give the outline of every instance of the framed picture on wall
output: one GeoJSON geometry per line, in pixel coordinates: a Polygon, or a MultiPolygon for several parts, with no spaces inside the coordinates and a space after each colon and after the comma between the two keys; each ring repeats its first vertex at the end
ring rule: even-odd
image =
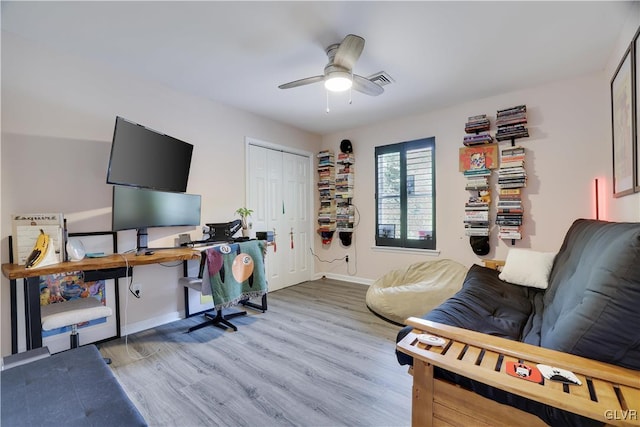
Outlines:
{"type": "Polygon", "coordinates": [[[611,82],[612,139],[613,169],[613,197],[621,197],[633,193],[635,189],[636,173],[635,145],[634,136],[635,118],[633,114],[634,99],[633,84],[633,61],[634,53],[633,44],[626,50],[611,82]]]}
{"type": "MultiPolygon", "coordinates": [[[[78,325],[80,340],[80,345],[100,341],[119,336],[118,294],[115,280],[95,277],[86,272],[78,271],[59,274],[40,276],[40,305],[44,305],[61,303],[80,298],[94,298],[112,309],[113,316],[93,320],[78,325]]],[[[84,251],[93,256],[104,256],[116,253],[116,236],[114,232],[90,232],[88,233],[69,233],[69,239],[79,240],[82,244],[84,251]]],[[[43,344],[49,347],[50,351],[54,353],[68,349],[69,343],[70,325],[56,329],[42,332],[43,344]]]]}

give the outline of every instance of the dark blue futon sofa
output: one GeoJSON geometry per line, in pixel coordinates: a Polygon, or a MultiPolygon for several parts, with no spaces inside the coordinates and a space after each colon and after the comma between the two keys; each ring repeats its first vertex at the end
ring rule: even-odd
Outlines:
{"type": "Polygon", "coordinates": [[[98,350],[95,345],[87,345],[3,370],[1,374],[1,425],[9,427],[32,426],[65,426],[124,427],[147,426],[146,422],[124,391],[98,350]]]}
{"type": "MultiPolygon", "coordinates": [[[[471,267],[460,291],[420,319],[412,318],[398,334],[397,358],[401,365],[412,365],[421,360],[420,374],[413,367],[414,383],[413,420],[415,424],[429,424],[446,412],[442,409],[438,395],[442,382],[457,387],[446,391],[463,390],[535,416],[543,424],[562,426],[587,426],[604,424],[640,425],[640,273],[640,223],[618,223],[581,219],[573,223],[553,261],[546,290],[517,285],[500,280],[498,271],[477,265],[471,267]],[[579,373],[585,381],[585,385],[550,385],[551,391],[503,373],[496,367],[474,370],[475,366],[468,367],[461,362],[472,357],[468,365],[484,365],[482,358],[488,352],[500,354],[504,359],[534,365],[541,361],[579,373]],[[425,347],[418,343],[416,337],[425,332],[456,342],[457,360],[447,361],[440,353],[450,350],[425,347]],[[610,400],[605,400],[604,383],[613,388],[610,400]],[[577,394],[585,401],[579,404],[577,394]]],[[[467,394],[456,404],[447,404],[454,414],[478,397],[467,394]]],[[[500,409],[484,416],[483,420],[499,425],[500,409]]],[[[522,421],[523,426],[532,423],[528,417],[522,421]]],[[[471,416],[483,417],[480,410],[471,416]]]]}

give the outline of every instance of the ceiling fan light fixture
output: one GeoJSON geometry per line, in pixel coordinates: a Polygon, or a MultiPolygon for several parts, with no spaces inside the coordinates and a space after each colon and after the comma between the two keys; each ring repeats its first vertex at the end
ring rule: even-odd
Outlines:
{"type": "Polygon", "coordinates": [[[350,89],[353,83],[352,79],[351,74],[343,71],[336,71],[327,76],[324,82],[325,88],[330,91],[335,92],[342,92],[350,89]]]}

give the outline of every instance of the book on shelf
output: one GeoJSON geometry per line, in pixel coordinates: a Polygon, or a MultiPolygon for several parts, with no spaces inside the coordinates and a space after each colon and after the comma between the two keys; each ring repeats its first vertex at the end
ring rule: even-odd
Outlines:
{"type": "Polygon", "coordinates": [[[469,185],[481,184],[488,185],[489,181],[489,177],[485,175],[481,175],[477,176],[467,176],[466,179],[466,184],[469,185]]]}
{"type": "Polygon", "coordinates": [[[487,210],[481,211],[467,211],[469,210],[465,211],[464,221],[467,222],[487,222],[489,219],[489,213],[487,210]]]}
{"type": "Polygon", "coordinates": [[[501,179],[503,180],[498,180],[498,185],[501,187],[507,187],[511,186],[512,189],[514,185],[519,188],[523,188],[526,184],[526,180],[524,179],[501,179]]]}
{"type": "Polygon", "coordinates": [[[341,199],[352,199],[353,197],[353,191],[346,191],[342,192],[336,192],[335,196],[336,200],[341,199]]]}
{"type": "Polygon", "coordinates": [[[500,196],[497,203],[498,207],[507,207],[520,206],[522,205],[522,201],[520,196],[500,196]],[[511,202],[513,203],[508,203],[511,202]]]}
{"type": "Polygon", "coordinates": [[[496,139],[502,136],[517,135],[524,134],[528,134],[528,130],[523,124],[514,125],[506,126],[499,127],[496,133],[496,139]]]}
{"type": "Polygon", "coordinates": [[[525,104],[521,104],[516,106],[503,109],[497,110],[497,114],[499,115],[503,114],[511,114],[517,112],[526,112],[526,106],[525,104]]]}
{"type": "Polygon", "coordinates": [[[498,218],[494,222],[498,225],[522,225],[522,217],[518,217],[520,218],[510,218],[506,219],[498,218]]]}
{"type": "Polygon", "coordinates": [[[498,176],[499,180],[501,177],[502,179],[506,178],[515,177],[526,177],[526,172],[524,168],[510,168],[508,169],[499,171],[498,176]]]}
{"type": "Polygon", "coordinates": [[[499,226],[499,234],[498,234],[500,238],[513,238],[520,239],[521,237],[521,227],[520,225],[512,226],[506,225],[502,225],[504,226],[499,226]]]}
{"type": "Polygon", "coordinates": [[[475,196],[470,196],[467,202],[469,204],[482,204],[487,205],[490,201],[490,199],[488,199],[482,194],[475,196]]]}
{"type": "Polygon", "coordinates": [[[500,169],[522,168],[524,168],[524,160],[514,161],[506,160],[502,160],[500,164],[500,169]]]}
{"type": "Polygon", "coordinates": [[[514,145],[516,146],[511,146],[502,148],[501,151],[501,155],[521,155],[525,153],[525,147],[520,145],[514,145]]]}
{"type": "Polygon", "coordinates": [[[66,232],[65,228],[64,217],[62,213],[43,213],[41,214],[15,214],[11,215],[12,221],[13,251],[13,263],[24,265],[27,259],[33,250],[36,242],[41,232],[41,230],[50,237],[50,241],[54,246],[56,257],[59,263],[65,261],[66,247],[66,232]]]}
{"type": "Polygon", "coordinates": [[[323,150],[317,153],[317,158],[321,160],[332,159],[335,157],[334,152],[329,150],[323,150]]]}
{"type": "Polygon", "coordinates": [[[521,195],[521,188],[513,188],[511,189],[500,189],[499,191],[499,195],[500,197],[505,196],[512,195],[510,196],[521,195]]]}
{"type": "Polygon", "coordinates": [[[525,154],[506,154],[502,153],[500,156],[500,160],[506,162],[513,162],[521,160],[525,160],[525,154]]]}
{"type": "Polygon", "coordinates": [[[519,183],[523,185],[526,183],[526,177],[500,177],[498,180],[498,184],[500,185],[502,184],[519,183]]]}
{"type": "Polygon", "coordinates": [[[489,236],[489,229],[487,228],[485,229],[465,229],[465,235],[468,236],[489,236]]]}
{"type": "Polygon", "coordinates": [[[522,239],[522,236],[520,232],[500,232],[499,230],[498,237],[501,239],[507,239],[518,240],[522,239]]]}
{"type": "Polygon", "coordinates": [[[487,184],[481,184],[479,185],[467,185],[465,186],[465,190],[472,191],[480,191],[485,190],[489,188],[487,184]]]}
{"type": "Polygon", "coordinates": [[[352,153],[339,153],[338,156],[337,163],[339,164],[346,165],[350,165],[354,163],[355,163],[355,158],[352,153]]]}
{"type": "Polygon", "coordinates": [[[484,168],[480,168],[476,169],[465,170],[462,174],[466,177],[486,176],[490,176],[492,172],[490,169],[484,168]]]}
{"type": "Polygon", "coordinates": [[[500,141],[504,141],[506,140],[522,138],[529,137],[529,136],[528,132],[520,132],[516,133],[512,133],[506,134],[496,135],[496,140],[500,141]]]}
{"type": "Polygon", "coordinates": [[[488,133],[478,133],[480,134],[465,135],[463,138],[463,144],[467,146],[486,144],[493,143],[493,137],[488,133]]]}
{"type": "Polygon", "coordinates": [[[515,188],[521,188],[526,187],[526,182],[518,182],[514,183],[504,183],[500,184],[500,182],[498,185],[500,189],[515,188]]]}

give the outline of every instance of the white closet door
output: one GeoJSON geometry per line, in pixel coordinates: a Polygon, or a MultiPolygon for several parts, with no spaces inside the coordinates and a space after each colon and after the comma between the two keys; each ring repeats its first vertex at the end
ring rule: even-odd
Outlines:
{"type": "Polygon", "coordinates": [[[309,185],[310,181],[309,170],[309,158],[289,153],[283,153],[284,193],[283,211],[286,224],[285,232],[289,235],[285,248],[288,253],[284,272],[287,283],[298,283],[308,280],[311,276],[309,262],[310,235],[309,230],[310,219],[309,208],[309,185]]]}
{"type": "Polygon", "coordinates": [[[309,195],[310,182],[309,171],[309,157],[302,156],[260,146],[248,144],[248,187],[247,206],[254,211],[251,218],[253,235],[256,231],[275,231],[275,246],[267,248],[266,267],[270,292],[311,279],[308,250],[310,244],[309,195]]]}

